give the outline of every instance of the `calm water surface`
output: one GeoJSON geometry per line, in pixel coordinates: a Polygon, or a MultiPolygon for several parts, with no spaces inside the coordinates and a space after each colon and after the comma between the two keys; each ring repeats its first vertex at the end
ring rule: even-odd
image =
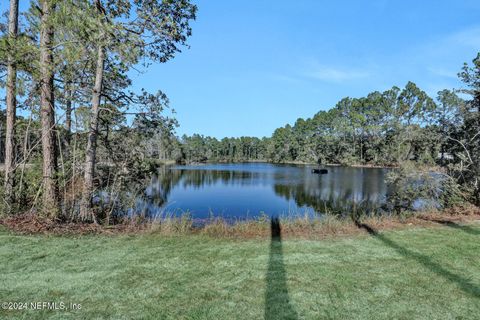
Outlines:
{"type": "Polygon", "coordinates": [[[142,211],[146,216],[171,215],[178,215],[188,212],[195,220],[199,221],[213,217],[222,217],[227,220],[238,220],[256,218],[262,215],[275,216],[317,215],[325,213],[343,214],[355,210],[362,210],[372,212],[378,210],[385,200],[387,189],[384,179],[387,169],[338,167],[328,167],[328,175],[311,174],[312,166],[279,165],[264,163],[244,163],[242,164],[210,164],[190,166],[176,166],[162,168],[145,191],[145,197],[138,202],[137,209],[142,211]]]}

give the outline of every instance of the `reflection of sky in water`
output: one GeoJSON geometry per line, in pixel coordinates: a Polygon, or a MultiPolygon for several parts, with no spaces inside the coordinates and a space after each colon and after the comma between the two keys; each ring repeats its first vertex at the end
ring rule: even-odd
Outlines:
{"type": "Polygon", "coordinates": [[[356,209],[370,211],[377,210],[384,201],[387,190],[384,180],[386,169],[329,167],[329,173],[325,175],[311,174],[312,166],[277,165],[261,163],[249,163],[247,164],[213,164],[194,166],[180,166],[161,169],[145,192],[145,198],[138,203],[138,208],[148,215],[156,215],[161,212],[178,214],[189,211],[195,219],[207,219],[211,214],[229,219],[241,219],[257,217],[264,213],[270,216],[277,215],[298,215],[330,212],[340,214],[356,209]]]}

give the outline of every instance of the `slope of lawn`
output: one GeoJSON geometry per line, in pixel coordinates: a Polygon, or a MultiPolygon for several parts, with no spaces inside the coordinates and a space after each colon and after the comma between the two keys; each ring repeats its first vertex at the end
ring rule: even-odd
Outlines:
{"type": "Polygon", "coordinates": [[[81,304],[81,310],[0,310],[0,318],[37,319],[315,319],[480,319],[480,222],[464,225],[452,224],[431,228],[416,228],[378,233],[365,227],[365,235],[314,241],[288,239],[232,240],[193,235],[167,237],[155,234],[102,236],[31,236],[15,235],[0,229],[0,302],[60,302],[81,304]]]}

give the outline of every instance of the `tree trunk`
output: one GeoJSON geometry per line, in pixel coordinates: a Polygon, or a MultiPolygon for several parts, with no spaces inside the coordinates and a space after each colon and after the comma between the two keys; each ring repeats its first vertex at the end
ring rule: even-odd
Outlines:
{"type": "Polygon", "coordinates": [[[54,92],[54,70],[52,46],[54,31],[51,19],[51,15],[55,8],[54,3],[50,0],[42,0],[41,28],[40,33],[40,60],[41,94],[41,113],[42,135],[43,167],[43,210],[46,215],[52,218],[58,217],[59,212],[59,202],[57,178],[57,147],[55,135],[54,92]]]}
{"type": "Polygon", "coordinates": [[[70,149],[71,135],[71,127],[72,121],[71,123],[72,106],[73,92],[72,83],[71,81],[67,81],[65,88],[66,106],[65,114],[66,118],[65,122],[66,136],[67,150],[69,151],[70,149]]]}
{"type": "Polygon", "coordinates": [[[87,143],[84,178],[84,184],[80,212],[80,216],[82,220],[93,220],[96,224],[96,218],[91,209],[91,199],[93,191],[93,183],[95,171],[96,159],[96,145],[98,130],[98,122],[102,88],[105,58],[105,52],[103,47],[101,44],[98,48],[95,81],[92,97],[92,107],[90,115],[90,125],[87,143]]]}
{"type": "MultiPolygon", "coordinates": [[[[11,213],[12,205],[15,201],[14,193],[15,179],[15,132],[16,110],[16,64],[12,55],[8,56],[7,69],[6,100],[6,126],[5,149],[5,202],[7,206],[7,212],[11,213]]],[[[18,0],[10,0],[10,6],[8,30],[9,41],[16,41],[18,30],[18,0]]]]}

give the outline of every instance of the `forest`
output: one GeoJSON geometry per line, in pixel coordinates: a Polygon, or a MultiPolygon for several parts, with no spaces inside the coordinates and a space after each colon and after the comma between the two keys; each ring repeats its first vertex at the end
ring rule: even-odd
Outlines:
{"type": "Polygon", "coordinates": [[[118,194],[141,183],[164,163],[238,162],[261,161],[277,163],[306,163],[324,165],[395,167],[399,168],[390,180],[403,192],[392,199],[402,208],[408,209],[408,199],[423,193],[439,193],[426,183],[419,187],[405,189],[400,186],[411,185],[412,177],[422,175],[427,178],[432,170],[446,177],[440,187],[448,197],[447,203],[468,202],[480,205],[480,55],[459,69],[464,88],[446,89],[431,97],[413,82],[381,92],[375,91],[363,97],[341,99],[337,104],[306,119],[299,118],[293,125],[288,124],[275,130],[270,137],[244,137],[219,139],[198,134],[178,137],[175,131],[179,124],[165,92],[134,92],[130,71],[144,69],[155,63],[166,63],[188,47],[188,39],[192,32],[191,23],[196,17],[197,7],[188,0],[162,1],[58,1],[48,0],[32,2],[28,10],[20,13],[18,0],[11,0],[8,14],[0,25],[0,61],[1,83],[5,93],[5,107],[0,114],[1,133],[0,160],[4,162],[2,211],[8,213],[34,212],[46,217],[97,223],[105,218],[94,209],[94,203],[101,193],[118,194]]]}

